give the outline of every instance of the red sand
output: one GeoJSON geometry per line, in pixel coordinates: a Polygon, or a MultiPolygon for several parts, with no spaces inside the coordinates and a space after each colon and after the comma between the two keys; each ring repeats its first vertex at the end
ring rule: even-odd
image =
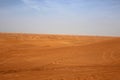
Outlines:
{"type": "Polygon", "coordinates": [[[120,80],[120,38],[118,37],[107,37],[87,36],[77,36],[57,35],[49,35],[29,34],[13,34],[1,33],[0,36],[0,80],[120,80]]]}

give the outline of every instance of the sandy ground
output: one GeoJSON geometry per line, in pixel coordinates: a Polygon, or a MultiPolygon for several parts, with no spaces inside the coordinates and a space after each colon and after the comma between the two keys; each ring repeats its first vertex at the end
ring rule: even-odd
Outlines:
{"type": "Polygon", "coordinates": [[[31,34],[16,34],[0,33],[0,80],[120,80],[120,37],[107,37],[87,36],[78,36],[58,35],[45,35],[31,34]]]}

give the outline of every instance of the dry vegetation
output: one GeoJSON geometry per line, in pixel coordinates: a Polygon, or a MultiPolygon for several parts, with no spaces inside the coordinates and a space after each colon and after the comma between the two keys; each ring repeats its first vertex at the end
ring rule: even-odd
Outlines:
{"type": "Polygon", "coordinates": [[[120,80],[120,38],[118,37],[107,37],[87,36],[78,36],[58,35],[53,35],[25,34],[18,34],[0,33],[0,80],[120,80]]]}

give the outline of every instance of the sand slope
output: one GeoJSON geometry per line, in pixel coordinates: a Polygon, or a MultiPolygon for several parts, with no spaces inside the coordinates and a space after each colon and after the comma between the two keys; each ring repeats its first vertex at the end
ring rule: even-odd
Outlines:
{"type": "Polygon", "coordinates": [[[0,79],[3,80],[120,80],[120,38],[116,37],[106,37],[86,36],[78,36],[58,35],[48,35],[28,34],[15,34],[1,33],[0,36],[0,79]]]}

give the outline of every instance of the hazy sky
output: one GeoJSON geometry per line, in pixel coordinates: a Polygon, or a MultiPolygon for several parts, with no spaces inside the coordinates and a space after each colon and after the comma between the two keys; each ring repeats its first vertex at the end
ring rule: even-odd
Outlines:
{"type": "Polygon", "coordinates": [[[114,35],[116,36],[120,36],[120,0],[0,0],[0,32],[18,32],[33,33],[39,33],[46,34],[50,33],[61,34],[70,34],[89,35],[106,35],[110,36],[114,35]]]}

